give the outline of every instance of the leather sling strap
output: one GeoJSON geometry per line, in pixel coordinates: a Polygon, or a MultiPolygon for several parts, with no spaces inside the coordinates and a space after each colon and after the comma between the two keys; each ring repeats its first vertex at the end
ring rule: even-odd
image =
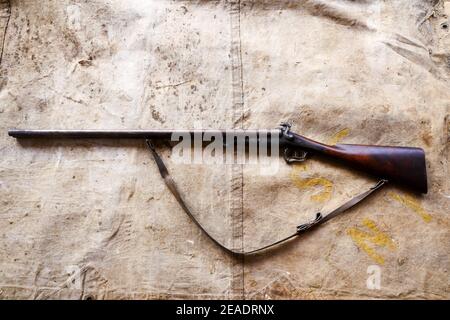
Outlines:
{"type": "Polygon", "coordinates": [[[209,239],[226,252],[235,256],[245,256],[255,254],[276,246],[298,236],[308,230],[333,218],[361,202],[389,181],[382,179],[377,184],[366,191],[356,196],[324,216],[320,212],[316,214],[316,217],[313,221],[299,225],[294,233],[288,236],[270,244],[251,251],[239,251],[228,248],[213,237],[201,224],[195,217],[187,206],[176,186],[176,185],[162,159],[158,154],[151,140],[146,140],[148,146],[158,167],[160,173],[167,187],[174,196],[181,207],[189,217],[209,239]]]}

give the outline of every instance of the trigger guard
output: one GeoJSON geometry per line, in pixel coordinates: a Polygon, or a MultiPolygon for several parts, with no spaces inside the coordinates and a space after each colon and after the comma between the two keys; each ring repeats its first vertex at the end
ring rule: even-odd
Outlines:
{"type": "Polygon", "coordinates": [[[289,148],[285,148],[283,154],[283,158],[285,159],[286,163],[291,164],[297,162],[302,162],[306,160],[308,153],[309,152],[303,151],[294,151],[292,152],[289,148]]]}

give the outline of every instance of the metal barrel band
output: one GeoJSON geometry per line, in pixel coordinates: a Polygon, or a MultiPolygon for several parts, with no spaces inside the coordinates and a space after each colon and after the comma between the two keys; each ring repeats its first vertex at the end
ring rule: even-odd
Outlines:
{"type": "Polygon", "coordinates": [[[250,251],[238,251],[231,249],[224,245],[212,236],[195,217],[190,210],[178,190],[164,162],[157,152],[155,147],[151,140],[147,139],[146,142],[152,154],[161,176],[163,179],[167,187],[171,192],[183,210],[189,217],[209,239],[226,252],[232,255],[239,256],[246,256],[255,254],[272,248],[286,242],[291,239],[312,228],[327,221],[341,213],[349,209],[362,201],[386,184],[388,181],[383,179],[377,182],[378,183],[368,190],[356,196],[343,204],[326,215],[322,215],[320,212],[316,214],[316,217],[313,221],[297,226],[296,232],[288,236],[270,244],[250,251]]]}

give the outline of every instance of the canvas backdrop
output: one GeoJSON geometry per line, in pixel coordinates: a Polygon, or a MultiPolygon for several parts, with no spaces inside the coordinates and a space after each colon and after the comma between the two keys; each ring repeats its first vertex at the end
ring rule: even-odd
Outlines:
{"type": "MultiPolygon", "coordinates": [[[[450,1],[424,0],[396,0],[210,1],[126,0],[64,1],[2,0],[0,6],[1,77],[0,93],[0,297],[34,299],[230,298],[264,299],[343,298],[449,298],[449,218],[450,46],[449,29],[450,1]],[[392,145],[422,147],[426,151],[429,194],[420,196],[390,185],[354,209],[278,249],[251,258],[233,259],[218,248],[189,220],[165,186],[143,141],[17,141],[7,136],[8,128],[57,129],[245,128],[274,128],[287,119],[294,122],[293,130],[320,142],[392,145]]],[[[313,159],[290,166],[281,161],[276,175],[262,175],[259,166],[245,165],[183,164],[173,161],[170,147],[158,147],[191,210],[213,235],[232,248],[249,250],[269,243],[293,232],[296,226],[313,219],[317,211],[327,212],[377,182],[373,178],[313,159]]]]}

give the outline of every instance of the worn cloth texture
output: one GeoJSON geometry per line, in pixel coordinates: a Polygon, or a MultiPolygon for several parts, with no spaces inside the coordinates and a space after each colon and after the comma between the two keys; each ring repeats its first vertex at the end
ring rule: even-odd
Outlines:
{"type": "MultiPolygon", "coordinates": [[[[113,0],[80,1],[72,0],[1,0],[0,5],[1,82],[0,95],[0,298],[51,299],[145,299],[168,298],[325,299],[361,298],[449,299],[449,242],[450,41],[449,32],[450,1],[426,0],[297,0],[225,0],[221,1],[113,0]],[[183,212],[162,181],[143,141],[17,141],[7,136],[7,128],[60,129],[239,128],[274,128],[283,120],[293,120],[295,132],[326,143],[351,143],[423,147],[427,155],[429,194],[420,196],[389,184],[366,202],[282,247],[252,258],[236,259],[227,255],[206,238],[183,212]]],[[[327,212],[376,182],[373,178],[313,159],[292,166],[282,163],[276,176],[265,176],[253,165],[179,164],[170,160],[171,149],[160,145],[160,151],[188,204],[205,227],[223,243],[233,248],[251,250],[292,233],[297,225],[312,220],[318,211],[327,212]]]]}

